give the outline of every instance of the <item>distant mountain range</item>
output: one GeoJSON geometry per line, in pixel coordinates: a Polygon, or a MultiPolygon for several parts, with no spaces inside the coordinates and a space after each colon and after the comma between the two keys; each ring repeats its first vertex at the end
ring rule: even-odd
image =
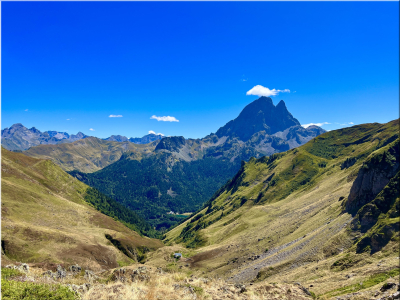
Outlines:
{"type": "Polygon", "coordinates": [[[25,150],[31,147],[43,144],[56,144],[73,142],[80,139],[87,137],[86,135],[80,132],[75,135],[70,135],[66,132],[48,131],[42,132],[34,127],[29,129],[19,123],[17,123],[8,128],[1,130],[1,142],[3,147],[9,150],[25,150]]]}
{"type": "MultiPolygon", "coordinates": [[[[12,151],[19,150],[23,151],[35,146],[41,145],[70,143],[88,137],[88,136],[79,131],[76,135],[70,135],[66,132],[48,131],[42,132],[34,127],[28,129],[20,123],[16,123],[9,128],[2,129],[1,134],[1,142],[3,147],[12,151]]],[[[103,140],[109,141],[126,142],[131,142],[137,144],[147,144],[163,138],[164,136],[160,134],[149,134],[139,138],[129,138],[119,135],[114,135],[103,140]]]]}

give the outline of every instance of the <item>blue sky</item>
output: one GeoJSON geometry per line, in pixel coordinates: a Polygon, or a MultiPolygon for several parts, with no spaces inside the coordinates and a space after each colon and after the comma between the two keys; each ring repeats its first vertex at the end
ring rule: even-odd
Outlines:
{"type": "Polygon", "coordinates": [[[290,112],[303,124],[324,123],[323,128],[330,130],[354,124],[389,121],[399,117],[399,2],[58,2],[2,2],[2,129],[18,122],[42,130],[67,131],[71,134],[79,131],[104,138],[116,133],[130,137],[142,137],[150,130],[167,135],[181,135],[187,138],[199,138],[213,132],[238,115],[245,105],[259,97],[245,94],[257,85],[276,90],[291,90],[271,97],[276,105],[283,98],[290,112]],[[173,117],[180,122],[159,121],[153,117],[173,117]]]}

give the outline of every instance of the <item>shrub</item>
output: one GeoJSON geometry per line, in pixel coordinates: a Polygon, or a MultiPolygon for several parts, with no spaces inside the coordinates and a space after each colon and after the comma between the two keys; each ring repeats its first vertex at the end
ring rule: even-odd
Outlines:
{"type": "Polygon", "coordinates": [[[21,276],[25,274],[19,271],[20,270],[6,268],[2,268],[1,271],[1,278],[2,280],[6,280],[12,277],[21,276]]]}
{"type": "Polygon", "coordinates": [[[27,282],[20,282],[9,280],[2,280],[1,287],[2,299],[6,300],[15,300],[19,299],[30,300],[37,300],[41,299],[52,300],[73,300],[78,299],[74,292],[65,286],[55,284],[38,284],[27,282]]]}

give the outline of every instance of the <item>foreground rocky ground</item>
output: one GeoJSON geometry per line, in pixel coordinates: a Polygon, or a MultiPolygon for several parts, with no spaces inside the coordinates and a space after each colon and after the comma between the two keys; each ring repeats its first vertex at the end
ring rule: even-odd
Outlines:
{"type": "MultiPolygon", "coordinates": [[[[59,265],[53,271],[40,268],[31,268],[26,264],[19,265],[7,265],[5,269],[14,269],[21,273],[7,279],[19,282],[28,282],[32,284],[44,284],[49,286],[60,285],[68,287],[76,299],[105,299],[109,300],[116,299],[208,299],[311,299],[311,293],[305,288],[299,284],[256,284],[252,285],[230,284],[219,278],[198,277],[180,272],[176,272],[166,269],[137,265],[115,269],[95,274],[88,270],[82,270],[78,265],[70,266],[68,270],[59,265]]],[[[12,299],[6,297],[2,299],[12,299]]]]}
{"type": "MultiPolygon", "coordinates": [[[[22,283],[28,286],[42,285],[54,291],[58,286],[67,288],[68,292],[63,296],[59,296],[46,299],[69,299],[98,300],[105,299],[109,300],[142,299],[200,299],[243,299],[247,300],[270,299],[335,299],[339,300],[352,299],[378,299],[383,300],[400,299],[399,284],[399,279],[398,275],[369,289],[330,298],[324,296],[317,297],[300,283],[272,283],[262,282],[245,284],[229,283],[221,278],[209,277],[205,273],[201,277],[180,270],[177,264],[171,264],[163,268],[138,264],[96,273],[89,270],[84,270],[78,265],[73,265],[66,268],[60,265],[49,265],[43,268],[31,267],[27,264],[16,263],[5,266],[2,270],[2,274],[13,270],[13,275],[2,281],[22,283]]],[[[11,296],[2,284],[2,299],[20,299],[11,296]]]]}

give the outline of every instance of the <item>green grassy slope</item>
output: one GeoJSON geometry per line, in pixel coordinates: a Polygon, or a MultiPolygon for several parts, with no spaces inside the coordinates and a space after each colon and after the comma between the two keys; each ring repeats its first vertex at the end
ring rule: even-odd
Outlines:
{"type": "MultiPolygon", "coordinates": [[[[379,243],[380,252],[372,252],[356,253],[357,246],[363,239],[363,232],[359,232],[350,224],[360,207],[356,207],[356,212],[347,211],[346,206],[350,191],[362,165],[370,161],[379,160],[378,156],[385,152],[386,157],[393,156],[393,149],[398,148],[399,121],[395,120],[386,124],[365,124],[325,133],[304,145],[286,152],[257,159],[252,159],[243,165],[239,172],[205,204],[204,208],[195,215],[166,234],[165,242],[170,244],[177,243],[196,248],[202,254],[192,259],[200,269],[214,272],[236,282],[254,280],[258,278],[272,280],[286,276],[292,280],[311,280],[306,266],[330,261],[348,249],[355,255],[371,255],[376,257],[387,251],[388,255],[396,255],[397,247],[393,248],[393,243],[397,240],[398,230],[394,226],[381,228],[399,221],[394,217],[398,212],[398,201],[393,195],[398,192],[393,188],[395,179],[380,188],[389,189],[376,196],[376,201],[392,203],[379,213],[378,222],[366,233],[369,237],[387,234],[384,242],[375,237],[375,243],[379,243]]],[[[328,284],[319,291],[329,290],[328,284]]]]}
{"type": "MultiPolygon", "coordinates": [[[[14,153],[2,148],[2,201],[1,205],[2,213],[2,233],[1,240],[3,256],[2,263],[10,260],[42,264],[49,263],[79,264],[92,270],[117,267],[119,263],[126,264],[138,259],[141,254],[143,246],[154,249],[163,246],[160,241],[142,236],[127,227],[140,229],[141,224],[128,224],[129,218],[124,219],[127,226],[117,221],[117,217],[124,218],[123,214],[119,215],[114,211],[114,218],[109,217],[97,211],[94,206],[101,207],[104,212],[108,213],[107,208],[114,205],[110,199],[95,193],[91,188],[69,175],[51,161],[32,158],[19,153],[14,153]],[[110,235],[125,247],[131,249],[132,255],[127,256],[107,239],[105,235],[110,235]]],[[[127,213],[132,217],[136,215],[127,213]]]]}
{"type": "Polygon", "coordinates": [[[136,159],[140,160],[142,156],[152,152],[154,149],[157,142],[144,145],[140,145],[129,142],[119,142],[107,141],[94,137],[90,137],[71,143],[52,145],[41,145],[32,147],[28,150],[24,151],[24,154],[33,157],[51,160],[62,168],[63,170],[68,171],[77,170],[88,173],[97,171],[119,160],[124,152],[131,151],[136,154],[136,159]]]}

